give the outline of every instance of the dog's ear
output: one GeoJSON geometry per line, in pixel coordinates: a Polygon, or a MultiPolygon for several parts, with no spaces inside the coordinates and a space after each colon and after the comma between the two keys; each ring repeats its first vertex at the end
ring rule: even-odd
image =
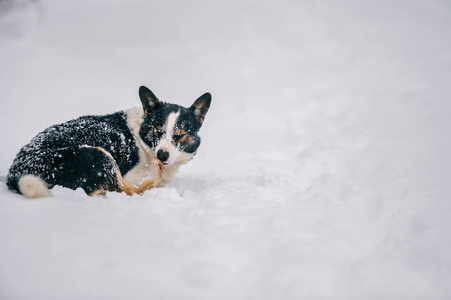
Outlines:
{"type": "Polygon", "coordinates": [[[207,113],[210,106],[211,100],[211,94],[209,93],[205,93],[196,100],[191,107],[197,120],[202,124],[204,120],[206,113],[207,113]]]}
{"type": "Polygon", "coordinates": [[[157,108],[159,105],[159,99],[153,94],[151,90],[144,86],[139,87],[139,95],[145,113],[147,114],[153,109],[157,108]]]}

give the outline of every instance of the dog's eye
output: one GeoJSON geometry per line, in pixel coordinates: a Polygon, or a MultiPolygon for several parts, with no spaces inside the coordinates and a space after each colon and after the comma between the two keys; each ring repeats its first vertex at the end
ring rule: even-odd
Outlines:
{"type": "Polygon", "coordinates": [[[186,131],[177,127],[177,128],[174,129],[174,131],[173,136],[174,140],[179,140],[183,138],[186,134],[186,131]]]}
{"type": "Polygon", "coordinates": [[[157,126],[153,128],[153,132],[155,136],[159,136],[158,137],[162,135],[162,134],[161,130],[159,126],[157,126]]]}

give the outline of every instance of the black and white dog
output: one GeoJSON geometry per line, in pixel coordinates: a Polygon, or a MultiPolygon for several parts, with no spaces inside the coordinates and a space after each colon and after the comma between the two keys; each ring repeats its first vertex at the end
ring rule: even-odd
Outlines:
{"type": "Polygon", "coordinates": [[[138,92],[143,106],[103,116],[85,116],[65,123],[52,126],[40,133],[21,149],[10,168],[7,179],[8,188],[30,198],[51,196],[49,189],[56,185],[74,189],[81,187],[88,195],[103,194],[107,191],[125,192],[129,195],[140,194],[149,189],[161,186],[172,181],[179,166],[190,161],[201,143],[198,134],[211,102],[211,96],[208,92],[198,98],[190,108],[162,102],[145,86],[141,86],[138,92]]]}

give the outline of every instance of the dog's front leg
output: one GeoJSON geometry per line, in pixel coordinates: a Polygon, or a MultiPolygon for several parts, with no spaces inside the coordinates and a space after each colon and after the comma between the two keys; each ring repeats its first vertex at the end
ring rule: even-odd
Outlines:
{"type": "Polygon", "coordinates": [[[118,184],[121,190],[125,192],[127,195],[140,194],[146,191],[156,187],[160,182],[162,178],[163,165],[159,159],[153,158],[151,161],[151,165],[150,172],[139,184],[133,185],[124,180],[122,177],[118,178],[118,184]]]}

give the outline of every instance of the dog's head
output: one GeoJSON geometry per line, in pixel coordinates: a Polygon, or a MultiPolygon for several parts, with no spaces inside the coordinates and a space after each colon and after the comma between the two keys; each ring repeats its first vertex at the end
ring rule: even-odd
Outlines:
{"type": "Polygon", "coordinates": [[[146,86],[140,86],[139,93],[144,112],[144,119],[140,129],[140,137],[151,149],[160,161],[165,165],[182,164],[188,162],[194,155],[200,144],[200,138],[198,134],[210,105],[211,101],[211,93],[206,93],[197,99],[190,108],[186,108],[178,105],[161,102],[146,86]]]}

